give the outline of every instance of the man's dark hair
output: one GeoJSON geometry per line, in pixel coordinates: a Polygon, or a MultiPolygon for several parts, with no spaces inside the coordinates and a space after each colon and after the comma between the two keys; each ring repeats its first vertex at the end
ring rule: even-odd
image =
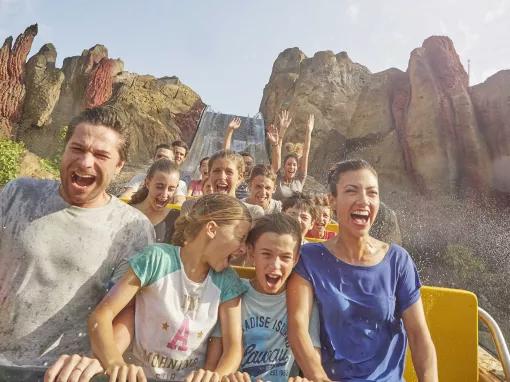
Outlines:
{"type": "Polygon", "coordinates": [[[181,147],[185,149],[186,151],[186,156],[189,150],[189,148],[185,141],[179,140],[175,140],[177,141],[172,142],[171,146],[174,147],[181,147]]]}
{"type": "Polygon", "coordinates": [[[317,216],[318,214],[313,199],[309,196],[300,192],[294,192],[292,196],[285,199],[282,203],[282,211],[286,212],[285,211],[290,208],[295,208],[299,209],[304,210],[310,213],[312,220],[317,220],[317,216]]]}
{"type": "Polygon", "coordinates": [[[86,109],[72,119],[67,128],[65,139],[66,145],[74,133],[76,126],[82,123],[88,123],[94,126],[98,126],[102,125],[115,131],[120,135],[120,143],[118,148],[120,159],[126,162],[130,141],[130,132],[125,121],[125,115],[117,108],[112,105],[104,105],[86,109]]]}
{"type": "Polygon", "coordinates": [[[292,236],[296,243],[294,254],[297,255],[301,244],[301,229],[297,220],[288,215],[281,213],[275,213],[273,214],[265,215],[257,220],[248,235],[246,240],[247,244],[254,246],[258,239],[265,233],[269,232],[281,235],[288,234],[292,236]]]}

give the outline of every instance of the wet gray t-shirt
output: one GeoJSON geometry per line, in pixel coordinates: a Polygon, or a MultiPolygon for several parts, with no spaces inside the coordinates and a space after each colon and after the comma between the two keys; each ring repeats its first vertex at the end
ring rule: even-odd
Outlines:
{"type": "Polygon", "coordinates": [[[282,201],[292,196],[294,192],[302,192],[306,178],[299,171],[289,184],[284,181],[284,177],[282,173],[283,170],[279,170],[277,174],[275,185],[276,189],[273,195],[273,199],[282,201]]]}
{"type": "Polygon", "coordinates": [[[129,258],[154,240],[154,229],[149,220],[139,211],[121,202],[114,197],[104,206],[96,208],[81,208],[69,205],[58,193],[59,183],[55,181],[21,178],[10,183],[1,191],[0,199],[0,363],[10,363],[22,365],[43,365],[54,360],[60,355],[66,353],[82,353],[90,351],[86,325],[88,316],[105,294],[111,281],[119,277],[127,264],[124,259],[129,258]]]}

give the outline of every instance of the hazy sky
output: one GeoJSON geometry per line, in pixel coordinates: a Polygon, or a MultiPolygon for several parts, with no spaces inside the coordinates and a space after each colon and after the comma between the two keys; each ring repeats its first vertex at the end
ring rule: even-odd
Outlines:
{"type": "Polygon", "coordinates": [[[190,0],[100,1],[0,0],[0,39],[21,33],[28,25],[37,22],[40,27],[31,54],[36,53],[44,43],[52,42],[57,49],[59,67],[64,57],[81,54],[82,50],[100,42],[108,48],[110,57],[123,59],[127,71],[158,76],[175,75],[198,92],[204,101],[218,111],[241,115],[254,114],[258,111],[263,89],[269,78],[273,63],[279,53],[286,48],[297,46],[309,57],[319,50],[347,51],[352,60],[367,66],[373,73],[392,67],[406,70],[410,52],[431,35],[447,35],[452,39],[464,65],[471,59],[471,84],[479,83],[499,70],[510,68],[510,0],[429,0],[425,1],[401,0],[309,0],[244,0],[198,1],[190,0]]]}

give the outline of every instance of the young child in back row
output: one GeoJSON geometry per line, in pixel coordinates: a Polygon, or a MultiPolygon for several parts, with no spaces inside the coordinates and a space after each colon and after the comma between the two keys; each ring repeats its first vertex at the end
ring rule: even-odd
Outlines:
{"type": "Polygon", "coordinates": [[[282,212],[292,217],[298,221],[301,229],[301,243],[307,243],[305,236],[312,229],[317,218],[317,210],[313,201],[309,196],[299,192],[295,192],[292,196],[284,200],[282,204],[282,212]]]}
{"type": "Polygon", "coordinates": [[[120,281],[110,291],[89,318],[89,332],[93,351],[112,381],[145,381],[143,373],[152,378],[182,381],[191,373],[193,379],[197,369],[205,368],[206,349],[209,337],[218,320],[225,335],[223,339],[223,352],[219,361],[213,370],[218,378],[237,370],[241,356],[241,332],[240,297],[247,289],[233,270],[227,266],[233,256],[245,254],[245,239],[251,226],[251,218],[248,210],[243,203],[227,195],[213,194],[201,197],[189,213],[177,218],[173,242],[179,245],[159,244],[150,245],[129,261],[130,268],[120,281]],[[112,321],[130,302],[135,295],[135,323],[133,353],[142,368],[125,363],[115,340],[112,321]]]}
{"type": "MultiPolygon", "coordinates": [[[[230,380],[245,381],[255,380],[272,381],[287,381],[289,377],[296,376],[298,371],[294,364],[294,357],[288,343],[287,328],[286,288],[287,280],[298,260],[301,241],[301,229],[296,220],[286,214],[278,213],[265,216],[257,220],[247,239],[248,256],[255,266],[255,277],[250,280],[242,280],[249,289],[242,298],[242,322],[244,354],[239,371],[230,376],[230,380]]],[[[222,352],[221,332],[217,328],[213,334],[208,350],[208,365],[214,366],[215,361],[222,352]]],[[[318,314],[314,306],[309,328],[313,346],[320,349],[318,314]]]]}

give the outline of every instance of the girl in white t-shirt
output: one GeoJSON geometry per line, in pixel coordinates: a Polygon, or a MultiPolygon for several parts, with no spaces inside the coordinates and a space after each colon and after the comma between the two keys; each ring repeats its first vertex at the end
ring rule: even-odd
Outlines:
{"type": "Polygon", "coordinates": [[[231,258],[245,253],[245,240],[251,225],[251,217],[244,204],[227,195],[211,194],[199,199],[189,214],[181,216],[176,222],[173,242],[178,245],[156,244],[147,247],[129,261],[130,268],[94,311],[89,320],[89,332],[93,351],[110,377],[110,381],[145,380],[144,374],[151,378],[174,380],[183,380],[195,371],[194,378],[199,381],[201,377],[217,379],[237,369],[242,355],[241,335],[240,297],[247,289],[232,269],[228,267],[231,258]],[[115,342],[112,321],[130,302],[135,296],[135,327],[133,352],[142,368],[126,364],[115,342]],[[223,338],[223,353],[217,366],[211,371],[198,370],[204,368],[207,343],[213,328],[218,320],[225,334],[223,338]]]}

